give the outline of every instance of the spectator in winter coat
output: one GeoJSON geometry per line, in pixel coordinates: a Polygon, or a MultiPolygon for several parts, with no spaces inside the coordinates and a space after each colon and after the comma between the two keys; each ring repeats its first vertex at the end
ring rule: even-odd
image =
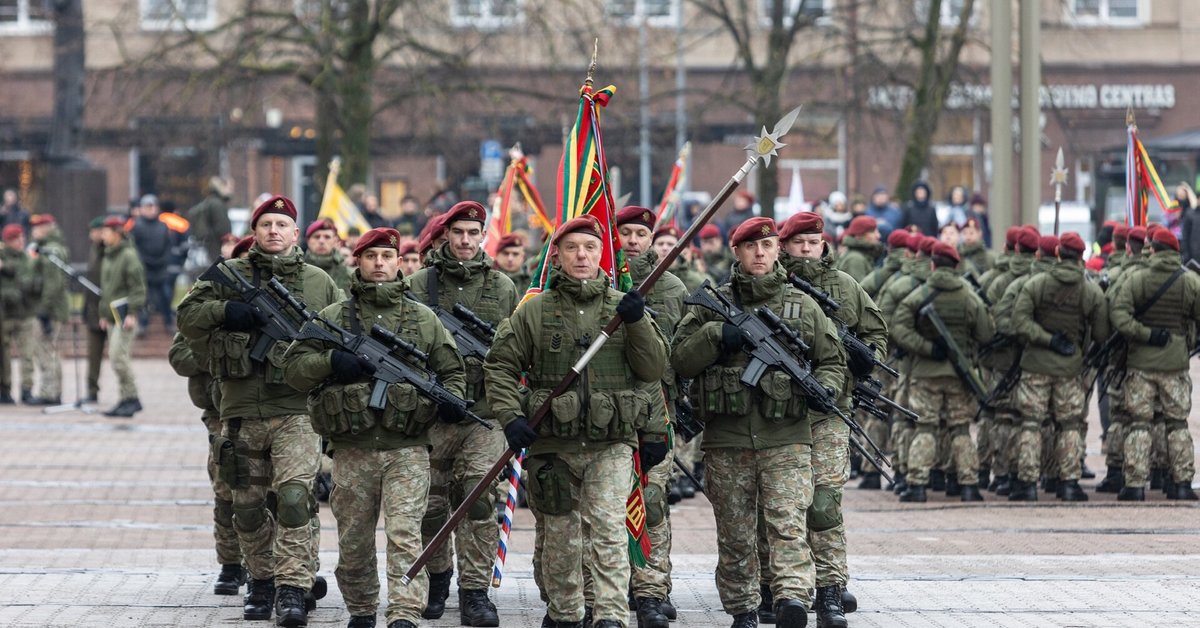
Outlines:
{"type": "Polygon", "coordinates": [[[918,181],[913,184],[910,195],[910,200],[905,204],[900,222],[902,228],[916,227],[923,235],[937,235],[939,223],[936,210],[931,201],[931,191],[928,184],[923,181],[918,181]]]}
{"type": "Polygon", "coordinates": [[[877,186],[872,193],[870,201],[865,210],[866,214],[876,219],[882,238],[886,239],[895,228],[901,228],[902,212],[891,200],[890,195],[885,187],[877,186]]]}
{"type": "Polygon", "coordinates": [[[1200,210],[1196,199],[1196,195],[1186,183],[1181,183],[1177,186],[1175,197],[1180,206],[1181,226],[1180,242],[1183,261],[1200,258],[1200,218],[1197,214],[1200,210]]]}
{"type": "Polygon", "coordinates": [[[27,237],[29,236],[31,225],[30,226],[31,214],[20,206],[18,194],[16,190],[10,188],[5,190],[3,196],[3,204],[0,208],[0,228],[12,224],[19,224],[27,237]]]}
{"type": "Polygon", "coordinates": [[[174,314],[171,305],[176,272],[171,269],[176,262],[175,255],[176,237],[167,224],[159,219],[160,209],[157,197],[148,194],[142,197],[129,231],[129,236],[145,271],[147,308],[140,308],[139,317],[140,328],[143,333],[149,323],[149,308],[153,307],[162,316],[165,328],[169,334],[174,334],[174,314]]]}

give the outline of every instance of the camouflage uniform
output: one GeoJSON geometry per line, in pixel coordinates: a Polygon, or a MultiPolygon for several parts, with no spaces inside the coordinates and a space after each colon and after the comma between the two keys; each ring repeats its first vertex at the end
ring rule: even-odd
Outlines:
{"type": "MultiPolygon", "coordinates": [[[[465,494],[479,482],[506,448],[502,430],[488,430],[472,420],[455,424],[436,424],[431,431],[431,481],[430,500],[422,531],[426,545],[433,538],[465,494]]],[[[472,260],[462,262],[455,258],[447,242],[428,255],[425,266],[408,278],[413,294],[418,301],[450,311],[456,303],[461,303],[487,323],[496,326],[510,315],[516,306],[517,292],[511,280],[493,267],[493,261],[481,249],[472,260]]],[[[431,559],[427,568],[430,575],[453,571],[457,554],[459,590],[486,590],[490,583],[499,534],[491,501],[493,495],[489,493],[470,509],[468,517],[455,530],[453,546],[446,542],[431,559]]],[[[465,359],[466,375],[466,398],[476,401],[471,410],[488,421],[496,418],[489,405],[483,384],[482,364],[475,357],[465,359]]]]}
{"type": "MultiPolygon", "coordinates": [[[[890,322],[890,346],[898,350],[894,325],[896,309],[901,301],[927,281],[931,273],[929,258],[922,256],[918,256],[907,260],[898,272],[891,277],[881,290],[877,300],[884,320],[890,322]]],[[[916,426],[907,419],[893,420],[891,428],[891,441],[894,454],[893,467],[898,474],[907,475],[909,467],[908,461],[909,447],[916,426]]],[[[909,397],[913,359],[911,355],[900,358],[895,368],[901,374],[887,389],[888,396],[901,405],[912,409],[909,403],[909,397]]]]}
{"type": "MultiPolygon", "coordinates": [[[[685,286],[688,294],[694,293],[706,281],[716,284],[715,280],[708,273],[702,272],[695,267],[695,263],[688,263],[681,255],[671,267],[671,273],[681,280],[685,286]]],[[[703,432],[686,443],[677,440],[673,453],[674,457],[679,460],[681,465],[690,471],[695,470],[700,460],[700,454],[703,437],[703,432]]],[[[683,473],[674,468],[672,462],[672,474],[677,480],[683,473]]]]}
{"type": "MultiPolygon", "coordinates": [[[[551,621],[581,622],[585,610],[583,565],[590,565],[593,579],[595,620],[613,620],[624,626],[628,613],[626,594],[630,576],[625,514],[633,474],[632,453],[642,440],[665,439],[669,425],[661,385],[668,350],[660,332],[649,315],[632,324],[621,324],[577,380],[574,388],[549,401],[551,411],[536,428],[541,437],[527,451],[530,505],[542,518],[543,532],[536,541],[543,547],[540,569],[551,621]]],[[[518,417],[532,417],[613,315],[623,294],[609,287],[602,273],[592,280],[578,280],[555,268],[551,275],[551,289],[533,297],[501,324],[482,370],[494,417],[506,425],[518,417]],[[524,372],[531,394],[522,396],[517,385],[524,372]]]]}
{"type": "MultiPolygon", "coordinates": [[[[760,503],[768,548],[773,600],[797,600],[810,607],[815,575],[808,539],[809,520],[817,520],[825,530],[838,526],[836,510],[808,511],[813,502],[812,455],[813,436],[806,401],[787,374],[769,369],[755,389],[747,389],[739,380],[750,358],[744,352],[724,356],[719,348],[723,322],[710,310],[690,306],[677,331],[671,363],[682,376],[694,378],[690,393],[695,412],[705,423],[706,495],[713,504],[718,540],[717,586],[724,610],[732,616],[753,611],[760,605],[760,571],[756,521],[760,503]]],[[[742,272],[739,265],[734,265],[730,283],[719,288],[747,310],[767,305],[808,341],[815,375],[822,385],[840,392],[846,381],[845,356],[835,328],[811,298],[789,285],[782,265],[776,264],[775,270],[759,278],[742,272]]],[[[837,500],[831,495],[820,499],[828,507],[837,500]]]]}
{"type": "Polygon", "coordinates": [[[48,260],[51,255],[64,262],[68,262],[70,257],[58,229],[54,228],[36,243],[38,253],[33,262],[33,273],[40,278],[41,286],[35,311],[38,327],[36,334],[36,364],[41,373],[39,398],[52,401],[61,400],[62,382],[61,357],[58,350],[58,342],[63,326],[69,319],[69,277],[48,260]]]}
{"type": "Polygon", "coordinates": [[[327,255],[318,255],[308,250],[305,255],[305,262],[326,272],[343,294],[348,294],[351,286],[351,271],[340,253],[336,251],[327,255]]]}
{"type": "Polygon", "coordinates": [[[860,282],[875,269],[875,263],[883,251],[883,246],[877,242],[868,242],[858,237],[852,236],[846,236],[841,243],[848,249],[845,253],[837,258],[834,268],[851,276],[855,282],[860,282]]]}
{"type": "MultiPolygon", "coordinates": [[[[995,419],[995,407],[983,409],[981,416],[982,420],[977,426],[977,453],[980,465],[981,478],[991,474],[994,462],[995,445],[992,439],[1000,436],[995,419]]],[[[1002,275],[1008,272],[1010,258],[1016,254],[1006,250],[996,258],[992,266],[978,278],[979,288],[978,294],[986,298],[991,285],[1002,275]]],[[[983,356],[979,356],[980,370],[984,381],[991,390],[1003,374],[986,365],[983,356]]]]}
{"type": "MultiPolygon", "coordinates": [[[[421,525],[430,488],[429,430],[437,415],[437,405],[406,384],[389,385],[385,409],[376,411],[367,406],[373,385],[366,377],[352,384],[332,383],[331,348],[316,340],[297,341],[288,349],[284,375],[290,386],[307,393],[312,429],[330,442],[330,452],[336,461],[335,485],[329,501],[338,525],[339,562],[336,571],[338,584],[351,616],[374,616],[378,605],[379,589],[375,538],[379,515],[383,514],[386,543],[388,594],[387,621],[419,622],[426,600],[428,578],[422,571],[408,587],[400,579],[408,565],[413,563],[422,550],[421,525]]],[[[355,333],[378,323],[428,355],[427,366],[450,392],[462,396],[464,384],[463,363],[452,338],[429,308],[405,298],[408,284],[402,277],[387,283],[367,283],[356,272],[352,279],[350,299],[324,308],[321,317],[355,333]]]]}
{"type": "Polygon", "coordinates": [[[1128,343],[1127,374],[1124,383],[1125,405],[1131,422],[1125,440],[1125,487],[1141,488],[1147,480],[1150,466],[1150,423],[1160,414],[1165,422],[1168,459],[1172,481],[1189,487],[1194,477],[1194,448],[1187,422],[1191,407],[1191,381],[1188,369],[1188,353],[1195,340],[1195,324],[1200,321],[1200,277],[1187,271],[1138,319],[1132,315],[1181,265],[1178,251],[1154,251],[1146,269],[1131,271],[1114,298],[1111,315],[1112,323],[1128,343]],[[1152,346],[1148,343],[1153,329],[1166,329],[1170,335],[1165,347],[1152,346]]]}
{"type": "Polygon", "coordinates": [[[11,394],[13,382],[9,347],[16,346],[20,370],[19,390],[24,398],[31,397],[34,380],[34,367],[33,363],[35,332],[32,303],[36,302],[40,290],[41,276],[35,275],[33,261],[25,251],[4,245],[0,249],[0,298],[4,312],[0,318],[0,333],[4,359],[0,361],[0,389],[6,395],[11,394]]]}
{"type": "Polygon", "coordinates": [[[1094,341],[1108,337],[1107,309],[1101,289],[1084,278],[1082,261],[1063,260],[1047,271],[1031,278],[1021,287],[1011,314],[1011,324],[1024,348],[1021,360],[1022,377],[1017,386],[1016,397],[1022,420],[1017,444],[1018,479],[1023,482],[1035,482],[1041,475],[1040,457],[1042,448],[1040,427],[1051,419],[1055,422],[1057,439],[1054,448],[1060,480],[1076,483],[1080,477],[1084,444],[1082,423],[1086,420],[1087,383],[1081,380],[1084,350],[1094,341]],[[1074,353],[1067,357],[1049,348],[1054,334],[1065,336],[1074,348],[1074,353]]]}
{"type": "Polygon", "coordinates": [[[120,400],[136,399],[138,395],[132,369],[132,344],[135,331],[123,329],[123,321],[116,321],[111,306],[112,301],[121,298],[127,298],[128,314],[137,317],[145,305],[146,287],[144,268],[133,246],[123,238],[118,244],[105,248],[100,287],[102,294],[99,305],[100,316],[109,318],[108,342],[110,360],[118,380],[120,400]]]}
{"type": "Polygon", "coordinates": [[[683,282],[689,294],[698,289],[705,281],[709,281],[715,284],[716,282],[710,274],[702,272],[696,268],[694,262],[690,263],[683,258],[683,256],[679,256],[671,267],[670,272],[683,282]]]}
{"type": "Polygon", "coordinates": [[[982,241],[971,244],[964,244],[959,247],[961,261],[958,269],[960,273],[970,273],[982,286],[982,277],[994,266],[996,259],[994,253],[986,248],[982,241]]]}
{"type": "Polygon", "coordinates": [[[969,430],[976,403],[973,395],[956,374],[949,360],[935,360],[931,357],[936,336],[933,326],[918,311],[925,302],[932,304],[968,361],[973,361],[976,346],[994,335],[994,326],[986,307],[965,281],[952,269],[942,268],[933,271],[924,287],[909,294],[897,307],[892,329],[896,344],[913,354],[912,381],[909,397],[909,407],[920,416],[910,446],[907,478],[910,486],[926,486],[937,452],[936,432],[940,421],[944,421],[950,436],[949,453],[955,464],[960,486],[973,486],[978,484],[976,452],[969,430]]]}
{"type": "MultiPolygon", "coordinates": [[[[262,364],[251,361],[249,353],[260,332],[234,332],[224,329],[226,303],[239,300],[237,293],[220,284],[200,280],[181,303],[178,310],[180,331],[190,340],[208,341],[209,370],[219,382],[224,438],[232,442],[237,455],[229,463],[237,472],[239,483],[233,486],[234,521],[250,576],[256,580],[275,580],[276,585],[311,590],[317,568],[319,521],[311,489],[320,464],[319,440],[309,419],[305,395],[287,385],[284,375],[286,343],[275,343],[262,364]],[[278,517],[266,509],[268,490],[278,494],[278,517]]],[[[280,254],[268,254],[254,244],[247,258],[222,262],[256,285],[263,285],[275,276],[294,296],[318,311],[339,299],[339,290],[325,272],[304,262],[299,248],[280,254]]]]}
{"type": "Polygon", "coordinates": [[[716,280],[717,283],[725,283],[730,276],[732,266],[734,263],[734,258],[731,251],[727,248],[723,247],[719,252],[703,253],[703,259],[707,273],[716,280]]]}
{"type": "MultiPolygon", "coordinates": [[[[1011,315],[1022,285],[1035,273],[1045,270],[1047,266],[1031,253],[1017,253],[1011,258],[1007,272],[996,277],[988,286],[987,296],[992,303],[998,334],[1008,339],[1005,344],[981,360],[982,365],[993,373],[993,380],[988,382],[993,388],[1019,358],[1016,334],[1011,315]],[[1010,293],[1009,288],[1014,285],[1018,286],[1010,293]]],[[[1010,481],[1016,478],[1017,470],[1015,457],[1017,449],[1016,436],[1021,419],[1014,388],[1006,394],[993,400],[994,411],[989,418],[992,422],[991,436],[992,446],[991,464],[994,473],[1010,481]]],[[[998,489],[997,494],[1008,494],[998,489]]]]}
{"type": "MultiPolygon", "coordinates": [[[[1106,466],[1113,468],[1122,468],[1124,464],[1124,439],[1131,421],[1129,411],[1126,406],[1123,382],[1113,378],[1105,392],[1108,400],[1110,421],[1105,440],[1106,454],[1106,466]]],[[[1110,312],[1121,287],[1125,284],[1124,279],[1149,266],[1149,258],[1140,254],[1134,255],[1121,255],[1114,263],[1115,252],[1109,259],[1109,288],[1106,294],[1110,312]]],[[[1125,350],[1121,349],[1121,355],[1110,358],[1110,364],[1118,364],[1124,361],[1125,350]]]]}

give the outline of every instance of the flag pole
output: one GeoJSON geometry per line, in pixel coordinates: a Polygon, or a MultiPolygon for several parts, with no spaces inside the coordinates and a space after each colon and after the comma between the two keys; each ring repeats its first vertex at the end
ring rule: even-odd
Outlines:
{"type": "MultiPolygon", "coordinates": [[[[761,158],[768,165],[771,158],[778,155],[778,149],[786,145],[779,141],[791,128],[800,111],[798,106],[776,123],[772,132],[763,127],[762,134],[746,147],[747,159],[702,212],[670,251],[660,259],[656,267],[636,289],[644,297],[699,231],[714,215],[738,187],[761,158]]],[[[509,447],[504,452],[469,493],[401,578],[401,583],[407,585],[423,568],[467,514],[468,506],[478,500],[508,463],[515,452],[509,447]]],[[[551,400],[567,391],[620,325],[620,316],[614,316],[567,374],[529,419],[530,428],[536,428],[549,412],[551,400]]]]}
{"type": "Polygon", "coordinates": [[[1052,171],[1052,176],[1050,182],[1055,187],[1055,192],[1054,201],[1055,205],[1054,226],[1054,234],[1059,236],[1060,224],[1060,217],[1062,194],[1062,187],[1066,183],[1067,173],[1064,164],[1064,157],[1062,148],[1060,147],[1057,154],[1055,167],[1052,171]]]}

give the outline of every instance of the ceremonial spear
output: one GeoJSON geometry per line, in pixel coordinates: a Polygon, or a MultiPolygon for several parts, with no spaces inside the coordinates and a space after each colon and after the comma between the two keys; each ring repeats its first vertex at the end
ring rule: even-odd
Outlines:
{"type": "MultiPolygon", "coordinates": [[[[791,128],[800,110],[798,106],[776,123],[771,132],[764,125],[761,135],[746,147],[747,159],[687,230],[670,251],[660,259],[656,267],[636,289],[644,297],[657,281],[722,205],[734,192],[760,159],[769,164],[771,158],[778,155],[778,149],[786,145],[779,141],[791,128]]],[[[490,487],[492,483],[515,453],[513,449],[508,448],[475,486],[401,578],[401,582],[407,585],[424,567],[434,554],[447,540],[450,534],[466,516],[469,505],[475,503],[490,487]]],[[[614,316],[562,380],[529,419],[530,428],[536,428],[548,413],[551,400],[566,392],[575,382],[588,364],[597,354],[621,323],[620,316],[614,316]]]]}
{"type": "Polygon", "coordinates": [[[1062,196],[1062,186],[1066,183],[1067,175],[1067,170],[1065,169],[1063,151],[1060,146],[1057,154],[1055,167],[1052,171],[1052,176],[1050,182],[1055,187],[1055,192],[1054,201],[1055,205],[1054,224],[1054,234],[1058,236],[1060,225],[1060,212],[1062,196]]]}

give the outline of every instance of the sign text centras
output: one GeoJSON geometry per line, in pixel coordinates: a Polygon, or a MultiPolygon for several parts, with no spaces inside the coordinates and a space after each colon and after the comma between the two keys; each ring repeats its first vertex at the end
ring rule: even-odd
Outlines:
{"type": "MultiPolygon", "coordinates": [[[[1138,109],[1172,109],[1175,105],[1175,86],[1171,84],[1058,84],[1040,87],[1040,106],[1044,109],[1124,109],[1131,107],[1138,109]]],[[[946,100],[947,109],[987,108],[990,104],[992,95],[991,85],[967,84],[952,84],[946,100]]],[[[892,85],[870,87],[867,103],[871,108],[901,110],[905,109],[912,97],[912,88],[905,86],[892,85]]],[[[1011,104],[1015,110],[1019,105],[1019,90],[1014,86],[1011,104]]]]}

